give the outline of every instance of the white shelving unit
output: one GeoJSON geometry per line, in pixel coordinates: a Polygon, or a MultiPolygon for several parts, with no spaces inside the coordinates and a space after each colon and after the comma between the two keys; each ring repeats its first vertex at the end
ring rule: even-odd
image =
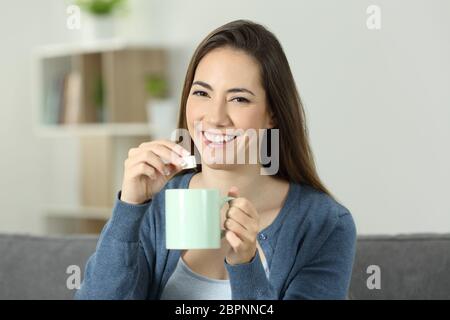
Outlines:
{"type": "Polygon", "coordinates": [[[80,168],[80,203],[75,205],[58,205],[50,203],[42,208],[47,219],[53,221],[51,233],[80,232],[100,232],[102,225],[110,216],[123,169],[123,161],[126,157],[128,149],[136,146],[141,142],[150,140],[156,133],[155,128],[149,125],[145,107],[145,76],[150,74],[167,75],[166,50],[145,43],[113,39],[93,43],[48,45],[36,48],[33,52],[33,64],[32,113],[35,132],[37,136],[50,139],[69,137],[80,139],[80,157],[78,161],[80,168]],[[81,100],[76,104],[80,109],[80,121],[67,122],[68,98],[75,96],[67,94],[67,74],[79,73],[81,81],[79,95],[74,95],[81,100]],[[98,110],[93,110],[94,99],[94,84],[99,79],[102,101],[101,105],[103,117],[98,118],[98,110]]]}
{"type": "Polygon", "coordinates": [[[120,38],[116,38],[112,39],[104,39],[93,42],[71,43],[51,44],[38,47],[33,51],[36,56],[40,58],[47,58],[64,57],[70,55],[92,53],[121,50],[133,48],[155,48],[152,44],[145,42],[131,41],[120,38]]]}

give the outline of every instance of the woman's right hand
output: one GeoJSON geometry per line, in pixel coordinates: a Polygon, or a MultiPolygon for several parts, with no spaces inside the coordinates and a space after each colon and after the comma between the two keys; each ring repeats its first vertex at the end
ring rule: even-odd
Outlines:
{"type": "Polygon", "coordinates": [[[135,204],[140,204],[145,202],[152,198],[156,193],[160,191],[173,176],[182,170],[184,165],[182,157],[191,155],[188,151],[179,145],[169,140],[157,140],[143,143],[137,148],[133,148],[129,150],[128,157],[124,163],[124,176],[122,186],[120,199],[126,203],[135,204]]]}

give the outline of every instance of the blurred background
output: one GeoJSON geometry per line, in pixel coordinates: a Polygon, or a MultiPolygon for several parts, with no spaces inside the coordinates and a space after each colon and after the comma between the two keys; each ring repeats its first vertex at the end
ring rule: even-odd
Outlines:
{"type": "Polygon", "coordinates": [[[325,184],[352,213],[360,234],[443,233],[450,232],[450,168],[450,2],[445,0],[347,1],[279,1],[134,0],[124,1],[0,0],[0,91],[1,95],[0,112],[0,232],[42,234],[97,233],[109,217],[114,198],[121,185],[122,164],[130,147],[166,134],[174,122],[187,65],[198,43],[213,29],[234,19],[251,19],[264,25],[277,36],[284,48],[305,106],[311,141],[319,173],[325,184]]]}

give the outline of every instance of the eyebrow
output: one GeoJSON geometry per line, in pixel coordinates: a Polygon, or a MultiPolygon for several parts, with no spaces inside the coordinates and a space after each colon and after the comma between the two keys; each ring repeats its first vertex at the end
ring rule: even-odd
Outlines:
{"type": "MultiPolygon", "coordinates": [[[[251,91],[245,88],[232,88],[227,90],[228,93],[235,92],[246,92],[254,96],[256,95],[251,91]]],[[[212,87],[209,84],[202,81],[196,81],[191,85],[199,85],[208,89],[211,91],[214,91],[212,87]]]]}

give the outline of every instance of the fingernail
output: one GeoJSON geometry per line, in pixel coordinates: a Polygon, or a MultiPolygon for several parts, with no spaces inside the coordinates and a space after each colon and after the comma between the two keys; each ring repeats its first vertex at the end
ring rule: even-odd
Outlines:
{"type": "Polygon", "coordinates": [[[170,175],[170,173],[171,173],[169,169],[165,168],[164,170],[164,174],[166,175],[170,175]]]}

